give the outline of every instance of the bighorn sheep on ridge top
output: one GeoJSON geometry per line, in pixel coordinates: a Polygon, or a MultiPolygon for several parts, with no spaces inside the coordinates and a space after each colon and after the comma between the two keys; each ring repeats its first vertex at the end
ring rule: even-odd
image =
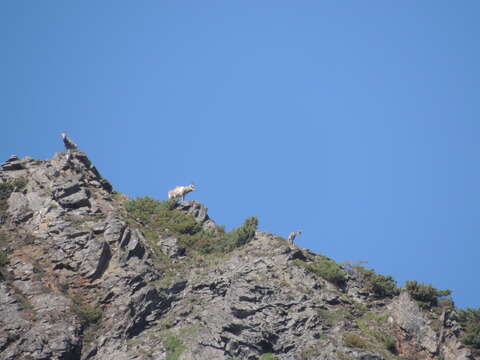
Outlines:
{"type": "Polygon", "coordinates": [[[297,236],[302,234],[303,230],[299,231],[291,232],[288,237],[288,242],[292,245],[294,244],[294,240],[296,237],[297,236]]]}
{"type": "Polygon", "coordinates": [[[187,186],[178,186],[168,192],[168,199],[176,199],[180,197],[181,197],[183,201],[186,194],[195,190],[195,184],[191,184],[187,186]]]}
{"type": "Polygon", "coordinates": [[[62,132],[61,135],[62,138],[65,146],[67,150],[77,150],[77,144],[72,141],[72,140],[68,138],[66,133],[64,132],[62,132]]]}

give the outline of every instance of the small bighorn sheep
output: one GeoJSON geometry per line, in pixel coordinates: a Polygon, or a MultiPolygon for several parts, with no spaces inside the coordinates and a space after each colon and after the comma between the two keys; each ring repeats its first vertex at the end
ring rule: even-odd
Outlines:
{"type": "Polygon", "coordinates": [[[186,194],[195,190],[195,184],[191,184],[187,186],[178,186],[168,192],[168,199],[176,199],[181,197],[183,201],[186,194]]]}
{"type": "Polygon", "coordinates": [[[62,132],[61,135],[62,138],[65,146],[67,150],[77,150],[77,144],[72,141],[72,140],[68,138],[66,133],[64,132],[62,132]]]}
{"type": "Polygon", "coordinates": [[[77,144],[72,141],[72,140],[68,138],[66,133],[62,131],[61,136],[62,137],[66,150],[67,148],[66,162],[69,163],[72,155],[72,151],[77,150],[77,144]]]}
{"type": "Polygon", "coordinates": [[[294,244],[294,240],[296,237],[297,236],[302,234],[303,230],[299,231],[291,232],[288,237],[288,242],[292,245],[294,244]]]}

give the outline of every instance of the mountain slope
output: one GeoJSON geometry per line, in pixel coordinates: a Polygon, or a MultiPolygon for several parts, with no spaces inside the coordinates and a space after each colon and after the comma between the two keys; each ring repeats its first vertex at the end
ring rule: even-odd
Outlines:
{"type": "Polygon", "coordinates": [[[147,198],[132,200],[114,191],[108,181],[103,179],[84,153],[72,151],[57,154],[50,160],[9,158],[0,172],[0,262],[2,278],[0,282],[0,360],[27,359],[263,359],[365,359],[479,359],[459,341],[464,329],[454,320],[456,311],[448,301],[427,303],[414,301],[408,291],[397,289],[391,279],[353,265],[341,267],[332,260],[290,244],[279,236],[256,230],[256,218],[247,219],[244,225],[227,234],[209,218],[205,207],[197,202],[159,202],[147,198]]]}

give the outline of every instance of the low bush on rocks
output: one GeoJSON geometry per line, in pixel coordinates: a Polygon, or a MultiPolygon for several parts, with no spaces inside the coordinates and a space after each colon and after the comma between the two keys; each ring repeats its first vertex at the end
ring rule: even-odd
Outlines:
{"type": "Polygon", "coordinates": [[[466,308],[468,309],[461,309],[457,310],[453,318],[460,323],[465,330],[465,333],[462,339],[463,343],[473,349],[478,353],[480,353],[480,308],[476,309],[466,308]]]}
{"type": "Polygon", "coordinates": [[[245,220],[243,225],[239,227],[232,230],[231,232],[222,234],[218,242],[220,247],[227,251],[229,251],[242,246],[248,243],[254,237],[258,224],[258,218],[254,217],[250,217],[245,220]]]}
{"type": "Polygon", "coordinates": [[[8,257],[6,252],[1,250],[0,251],[0,268],[3,268],[8,262],[8,257]]]}
{"type": "Polygon", "coordinates": [[[293,261],[294,265],[303,267],[309,272],[321,277],[334,284],[340,287],[344,287],[346,283],[346,277],[347,273],[334,261],[324,256],[316,256],[313,260],[309,262],[297,259],[293,261]]]}
{"type": "Polygon", "coordinates": [[[264,353],[266,354],[262,354],[259,358],[259,360],[274,360],[276,359],[274,355],[275,354],[269,353],[264,353]]]}
{"type": "Polygon", "coordinates": [[[79,296],[72,297],[73,303],[71,310],[77,315],[81,322],[83,327],[88,327],[97,324],[101,319],[103,315],[103,311],[98,307],[94,307],[90,305],[85,303],[79,296]]]}
{"type": "Polygon", "coordinates": [[[134,222],[139,223],[144,225],[146,234],[153,239],[157,237],[161,234],[168,234],[178,238],[180,246],[184,247],[188,250],[193,250],[202,254],[217,253],[225,253],[242,246],[249,242],[254,236],[258,223],[258,219],[254,217],[247,218],[242,226],[234,229],[228,234],[220,230],[216,232],[203,230],[201,224],[197,223],[193,217],[182,212],[176,209],[177,202],[174,200],[158,201],[148,197],[140,197],[134,200],[130,200],[126,202],[125,207],[130,218],[134,222]]]}
{"type": "Polygon", "coordinates": [[[450,295],[452,290],[440,290],[436,288],[429,284],[423,284],[416,281],[408,280],[410,281],[406,281],[405,288],[408,292],[412,298],[416,300],[422,308],[429,308],[438,305],[439,298],[450,295]]]}
{"type": "Polygon", "coordinates": [[[11,181],[0,183],[0,200],[4,200],[8,199],[11,193],[15,191],[19,191],[24,189],[28,182],[28,180],[22,177],[23,178],[18,178],[12,181],[11,181]]]}
{"type": "Polygon", "coordinates": [[[374,271],[370,269],[365,268],[361,266],[356,266],[352,269],[362,275],[362,281],[366,289],[379,299],[393,296],[398,295],[399,291],[396,284],[395,280],[390,276],[378,274],[374,271]]]}
{"type": "Polygon", "coordinates": [[[173,334],[168,334],[164,340],[163,343],[164,346],[167,354],[166,355],[166,360],[177,360],[179,359],[181,354],[186,350],[186,346],[184,345],[183,341],[173,334]]]}
{"type": "Polygon", "coordinates": [[[33,309],[33,305],[31,303],[28,298],[19,291],[18,290],[15,294],[15,297],[18,302],[20,310],[29,310],[33,309]]]}
{"type": "Polygon", "coordinates": [[[366,349],[367,348],[367,344],[365,340],[357,335],[353,333],[344,333],[343,338],[344,345],[350,348],[362,349],[366,349]]]}
{"type": "MultiPolygon", "coordinates": [[[[6,275],[6,271],[5,267],[8,263],[8,256],[6,252],[2,250],[0,250],[0,280],[4,280],[7,276],[6,275]]],[[[0,239],[2,235],[2,233],[1,232],[0,235],[0,239]]],[[[0,246],[2,243],[2,241],[0,241],[0,246]]]]}

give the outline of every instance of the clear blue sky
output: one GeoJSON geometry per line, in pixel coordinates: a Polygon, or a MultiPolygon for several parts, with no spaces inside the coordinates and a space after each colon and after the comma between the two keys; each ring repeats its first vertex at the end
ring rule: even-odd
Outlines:
{"type": "Polygon", "coordinates": [[[479,254],[480,154],[480,2],[476,1],[207,1],[43,1],[7,0],[0,3],[0,112],[1,126],[0,159],[6,159],[11,154],[46,158],[63,149],[59,133],[66,130],[118,190],[132,196],[146,195],[165,200],[167,191],[176,185],[195,182],[199,189],[188,197],[206,203],[214,220],[229,227],[240,225],[247,216],[257,215],[262,229],[286,236],[291,230],[304,229],[298,244],[339,260],[365,260],[376,271],[393,276],[401,284],[410,278],[452,290],[457,306],[480,307],[479,254]]]}

